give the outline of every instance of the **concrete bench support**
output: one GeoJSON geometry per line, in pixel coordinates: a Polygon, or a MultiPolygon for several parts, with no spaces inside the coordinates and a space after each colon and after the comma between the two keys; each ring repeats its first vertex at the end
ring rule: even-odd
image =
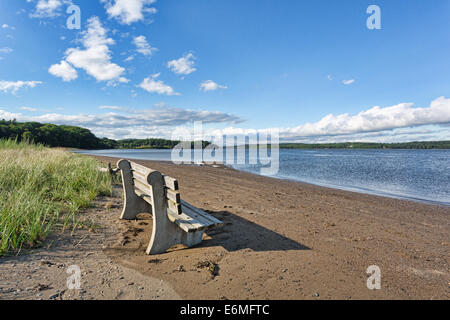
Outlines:
{"type": "Polygon", "coordinates": [[[129,220],[135,219],[137,214],[145,212],[152,213],[151,205],[143,199],[138,196],[135,192],[134,187],[133,176],[131,168],[130,162],[126,160],[120,160],[117,165],[121,172],[122,182],[123,186],[124,202],[124,206],[121,214],[120,219],[129,220]]]}

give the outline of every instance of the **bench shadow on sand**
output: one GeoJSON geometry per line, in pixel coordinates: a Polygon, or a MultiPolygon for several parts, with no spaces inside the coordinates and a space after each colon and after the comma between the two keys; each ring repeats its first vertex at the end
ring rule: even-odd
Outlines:
{"type": "Polygon", "coordinates": [[[204,210],[224,222],[224,226],[215,228],[206,232],[211,239],[205,239],[196,247],[206,247],[221,246],[229,252],[250,248],[254,251],[276,251],[299,250],[310,250],[312,249],[297,242],[266,228],[234,214],[228,211],[208,211],[204,210]]]}

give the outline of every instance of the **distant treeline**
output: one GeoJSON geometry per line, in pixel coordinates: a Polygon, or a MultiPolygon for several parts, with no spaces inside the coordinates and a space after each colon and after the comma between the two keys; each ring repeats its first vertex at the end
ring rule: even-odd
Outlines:
{"type": "MultiPolygon", "coordinates": [[[[112,149],[171,149],[180,143],[180,141],[169,140],[156,138],[140,139],[126,139],[117,141],[105,138],[100,140],[109,148],[112,149]]],[[[211,143],[206,141],[202,141],[202,146],[205,147],[211,143]]]]}
{"type": "MultiPolygon", "coordinates": [[[[181,141],[175,141],[155,138],[114,140],[106,138],[98,138],[88,129],[72,126],[48,124],[44,124],[36,122],[21,123],[14,120],[0,120],[0,139],[11,139],[19,141],[28,141],[45,145],[51,147],[61,147],[85,149],[170,149],[177,145],[181,141]]],[[[280,144],[280,148],[285,149],[450,149],[450,141],[436,141],[434,142],[383,143],[371,143],[357,142],[318,144],[284,143],[280,144]]],[[[203,148],[211,144],[206,141],[202,141],[203,148]]]]}
{"type": "MultiPolygon", "coordinates": [[[[143,139],[136,139],[114,140],[106,138],[98,138],[88,129],[72,126],[48,124],[44,124],[36,122],[21,123],[14,120],[0,120],[0,139],[10,139],[20,141],[28,141],[45,145],[51,147],[61,147],[85,149],[155,149],[170,149],[177,145],[180,141],[175,141],[155,138],[143,139]]],[[[204,141],[201,143],[204,147],[208,145],[208,142],[204,141]]]]}
{"type": "Polygon", "coordinates": [[[118,141],[105,138],[101,139],[105,149],[170,149],[177,145],[180,141],[173,141],[169,140],[152,138],[146,139],[132,139],[118,140],[118,141]]]}
{"type": "Polygon", "coordinates": [[[427,141],[423,142],[418,142],[396,143],[374,143],[354,142],[338,143],[316,144],[288,143],[284,143],[280,144],[280,148],[285,149],[450,149],[450,141],[427,141]]]}
{"type": "Polygon", "coordinates": [[[98,138],[87,129],[73,126],[47,124],[43,124],[36,122],[19,123],[14,120],[7,121],[5,120],[0,120],[0,139],[12,139],[20,141],[28,141],[45,145],[51,147],[64,147],[90,149],[103,148],[102,139],[98,138]]]}

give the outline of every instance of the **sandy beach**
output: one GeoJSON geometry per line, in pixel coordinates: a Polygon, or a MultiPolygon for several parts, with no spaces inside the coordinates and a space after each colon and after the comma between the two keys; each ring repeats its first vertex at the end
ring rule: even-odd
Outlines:
{"type": "MultiPolygon", "coordinates": [[[[142,253],[148,242],[151,228],[150,223],[128,243],[122,247],[105,250],[114,261],[148,276],[162,279],[171,284],[180,296],[191,299],[307,299],[319,297],[325,299],[440,299],[450,297],[449,237],[450,231],[450,208],[337,190],[254,175],[223,167],[178,166],[170,163],[147,161],[137,162],[179,179],[182,198],[225,222],[225,227],[208,232],[206,240],[198,247],[185,250],[179,248],[163,255],[148,257],[142,253]],[[366,269],[371,265],[380,266],[382,276],[382,289],[373,291],[366,287],[366,269]],[[194,266],[204,261],[212,261],[219,266],[218,275],[214,277],[206,271],[200,273],[194,266]]],[[[140,221],[129,222],[130,228],[141,226],[140,221]]],[[[101,158],[115,164],[116,159],[101,158]]]]}
{"type": "MultiPolygon", "coordinates": [[[[179,180],[182,198],[223,221],[226,226],[208,231],[201,245],[190,249],[175,247],[165,254],[149,256],[144,253],[151,235],[151,215],[141,213],[136,221],[119,221],[122,203],[120,186],[115,187],[115,198],[107,199],[83,214],[103,227],[94,234],[78,230],[73,237],[56,235],[52,241],[53,245],[29,256],[7,258],[0,266],[2,274],[23,269],[22,276],[31,275],[28,280],[11,277],[9,298],[36,299],[36,291],[24,292],[25,282],[47,281],[51,288],[59,287],[60,299],[305,299],[450,299],[449,236],[450,232],[449,207],[433,205],[343,191],[244,173],[226,167],[196,166],[178,166],[171,163],[150,161],[135,161],[148,167],[158,170],[179,180]],[[73,294],[64,289],[64,268],[58,281],[47,261],[57,264],[82,263],[84,272],[82,293],[73,294]],[[367,278],[366,269],[375,264],[381,269],[381,290],[369,290],[366,285],[367,278]],[[15,288],[21,288],[18,294],[13,295],[15,288]],[[207,265],[216,265],[214,271],[207,265]]],[[[96,157],[103,161],[116,164],[117,158],[96,157]]],[[[55,297],[55,291],[44,292],[43,298],[55,297]]]]}

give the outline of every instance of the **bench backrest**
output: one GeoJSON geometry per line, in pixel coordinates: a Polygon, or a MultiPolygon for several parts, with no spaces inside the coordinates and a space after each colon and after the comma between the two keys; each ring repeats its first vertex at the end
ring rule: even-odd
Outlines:
{"type": "MultiPolygon", "coordinates": [[[[148,182],[147,178],[149,174],[156,171],[141,165],[134,162],[129,161],[131,168],[133,183],[136,194],[142,198],[151,197],[151,187],[148,182]]],[[[174,213],[178,214],[182,214],[181,201],[181,197],[179,191],[179,186],[178,181],[174,178],[170,177],[166,175],[163,175],[164,181],[165,191],[165,195],[167,202],[167,208],[174,213]]]]}

